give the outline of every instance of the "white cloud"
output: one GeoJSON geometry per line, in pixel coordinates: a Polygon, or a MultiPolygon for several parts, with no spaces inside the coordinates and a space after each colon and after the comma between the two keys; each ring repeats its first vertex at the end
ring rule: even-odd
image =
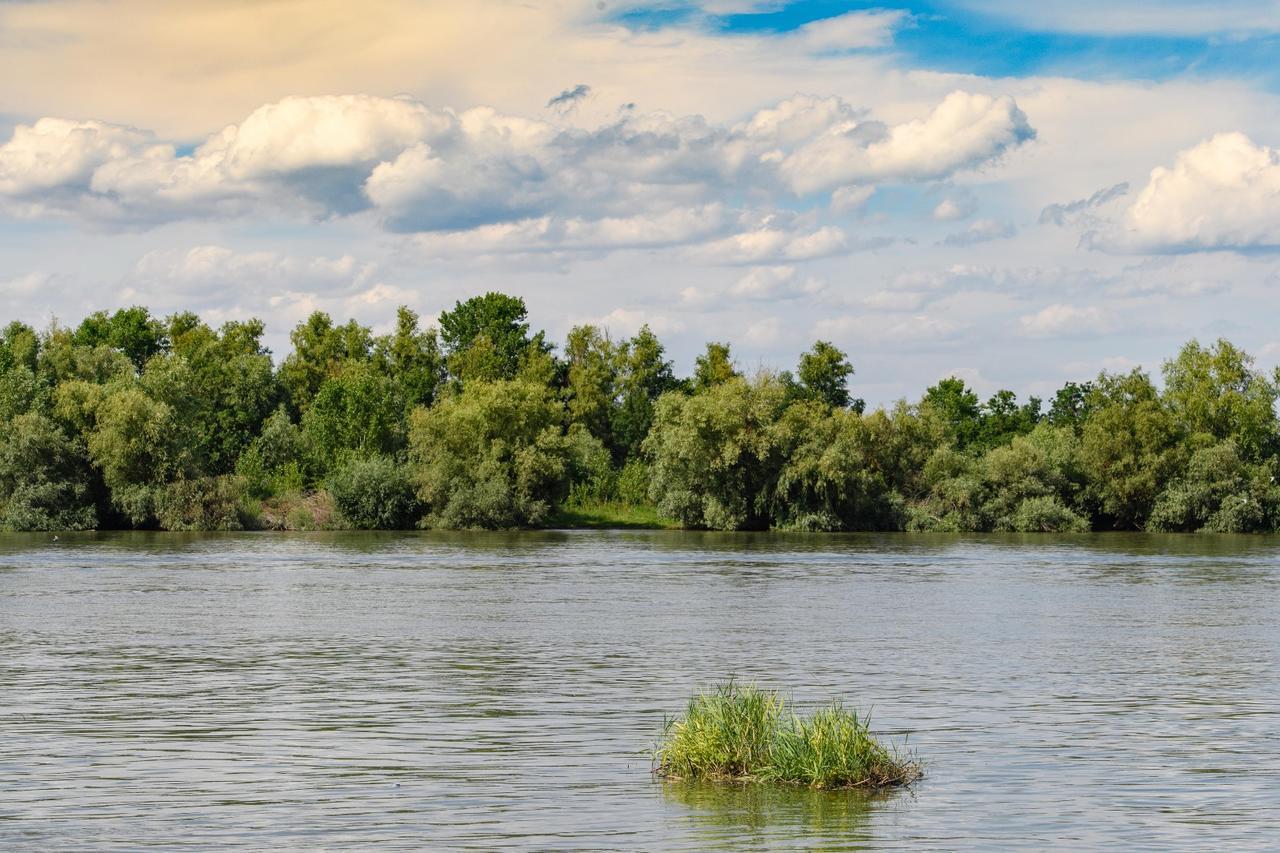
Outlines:
{"type": "Polygon", "coordinates": [[[1190,252],[1212,250],[1280,249],[1280,150],[1256,144],[1242,133],[1223,133],[1178,154],[1172,167],[1158,167],[1152,171],[1148,182],[1116,226],[1090,238],[1093,245],[1111,250],[1153,252],[1190,252]]]}
{"type": "Polygon", "coordinates": [[[1079,307],[1067,304],[1057,303],[1048,306],[1037,312],[1019,318],[1020,329],[1026,335],[1036,337],[1057,337],[1061,336],[1084,337],[1111,332],[1119,326],[1118,319],[1111,313],[1096,306],[1079,307]]]}
{"type": "Polygon", "coordinates": [[[734,283],[729,289],[728,294],[734,298],[757,300],[772,300],[814,296],[825,290],[825,284],[819,279],[812,277],[800,278],[794,266],[766,266],[753,268],[734,283]]]}
{"type": "Polygon", "coordinates": [[[786,39],[804,50],[816,52],[838,51],[882,47],[890,43],[895,29],[908,17],[902,10],[879,10],[870,12],[852,12],[833,17],[816,20],[805,24],[786,39]]]}
{"type": "Polygon", "coordinates": [[[729,264],[754,264],[775,262],[812,260],[845,252],[849,247],[845,234],[839,227],[828,226],[806,231],[766,224],[762,227],[737,233],[709,243],[694,250],[694,256],[705,262],[729,264]]]}
{"type": "Polygon", "coordinates": [[[780,171],[794,192],[805,194],[858,181],[907,181],[936,179],[995,160],[1008,150],[1036,137],[1034,129],[1012,98],[953,91],[927,116],[889,128],[874,122],[858,122],[849,115],[829,126],[823,133],[783,158],[780,171]]]}
{"type": "MultiPolygon", "coordinates": [[[[844,209],[863,203],[874,189],[849,186],[863,179],[906,181],[936,177],[987,162],[1034,133],[1011,99],[953,93],[926,118],[891,127],[862,119],[841,99],[797,96],[760,111],[736,126],[715,125],[698,116],[677,117],[664,113],[630,115],[590,131],[500,113],[484,106],[457,113],[405,99],[362,95],[294,97],[260,107],[239,124],[228,126],[187,155],[133,130],[92,122],[45,120],[19,128],[0,150],[0,196],[107,221],[141,223],[238,214],[266,208],[316,218],[369,210],[394,232],[456,231],[541,218],[623,221],[726,201],[745,192],[779,202],[791,192],[822,196],[834,191],[833,206],[844,209]]],[[[838,252],[844,238],[837,230],[820,227],[804,238],[765,228],[734,236],[722,249],[748,261],[774,257],[801,259],[838,252]]]]}

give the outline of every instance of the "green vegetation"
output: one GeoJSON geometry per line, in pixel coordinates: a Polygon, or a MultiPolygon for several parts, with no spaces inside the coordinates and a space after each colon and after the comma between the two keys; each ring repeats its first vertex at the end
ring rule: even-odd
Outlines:
{"type": "Polygon", "coordinates": [[[863,787],[878,788],[909,784],[921,775],[921,765],[894,752],[870,735],[868,720],[834,703],[808,717],[798,716],[780,694],[731,681],[691,700],[684,716],[669,723],[655,754],[656,773],[666,778],[723,781],[756,781],[798,784],[820,789],[863,787]]]}
{"type": "Polygon", "coordinates": [[[54,324],[42,333],[18,321],[0,329],[0,528],[34,530],[109,528],[209,529],[611,526],[810,530],[1273,532],[1280,526],[1280,424],[1276,412],[1280,373],[1265,374],[1231,342],[1189,343],[1163,367],[1162,387],[1141,369],[1065,384],[1046,405],[1002,389],[984,402],[958,378],[943,379],[912,401],[869,411],[849,386],[855,367],[846,353],[823,340],[801,355],[794,372],[742,372],[728,343],[709,342],[688,379],[676,377],[660,340],[647,328],[622,341],[593,326],[575,327],[559,350],[531,326],[523,300],[492,292],[457,304],[428,330],[404,307],[387,335],[316,312],[291,331],[292,351],[277,366],[262,342],[265,326],[255,319],[211,328],[190,312],[157,319],[141,306],[92,314],[71,330],[54,324]]]}

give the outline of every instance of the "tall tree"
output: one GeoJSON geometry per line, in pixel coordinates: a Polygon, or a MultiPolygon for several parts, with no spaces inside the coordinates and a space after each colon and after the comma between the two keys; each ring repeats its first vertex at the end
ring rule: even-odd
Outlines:
{"type": "Polygon", "coordinates": [[[279,371],[281,381],[295,410],[300,413],[306,410],[326,379],[337,374],[342,366],[350,362],[362,363],[368,360],[372,344],[372,335],[369,329],[351,320],[343,326],[335,326],[328,313],[316,311],[290,333],[294,350],[285,360],[279,371]]]}
{"type": "Polygon", "coordinates": [[[542,354],[550,351],[542,332],[530,337],[526,306],[523,299],[495,292],[490,292],[455,304],[454,309],[442,313],[439,318],[442,341],[450,374],[457,381],[489,381],[514,378],[533,350],[542,354]]]}
{"type": "Polygon", "coordinates": [[[634,458],[640,455],[642,444],[652,425],[655,403],[662,395],[679,387],[671,362],[666,359],[663,345],[646,323],[632,338],[620,344],[618,355],[619,366],[617,378],[618,404],[615,410],[612,428],[615,449],[621,457],[634,458]]]}
{"type": "MultiPolygon", "coordinates": [[[[808,352],[801,354],[797,374],[806,397],[817,400],[833,408],[843,409],[851,406],[853,402],[848,389],[849,378],[854,374],[854,370],[845,353],[827,341],[818,340],[808,352]]],[[[865,404],[858,400],[859,405],[854,407],[860,413],[865,404]]]]}
{"type": "Polygon", "coordinates": [[[704,353],[696,358],[693,385],[696,390],[704,390],[742,376],[733,363],[730,344],[719,342],[708,342],[704,353]]]}
{"type": "Polygon", "coordinates": [[[977,395],[968,388],[962,379],[955,377],[948,377],[927,389],[920,408],[929,416],[937,419],[952,443],[959,449],[965,449],[979,437],[981,411],[977,395]]]}
{"type": "Polygon", "coordinates": [[[617,394],[616,388],[619,352],[607,335],[595,326],[582,325],[573,328],[569,333],[565,345],[564,358],[567,365],[565,397],[570,423],[580,424],[607,447],[613,447],[612,427],[617,394]]]}

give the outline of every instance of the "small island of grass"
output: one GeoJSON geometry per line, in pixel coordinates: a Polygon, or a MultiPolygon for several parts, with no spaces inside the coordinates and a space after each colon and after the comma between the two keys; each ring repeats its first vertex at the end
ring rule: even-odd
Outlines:
{"type": "Polygon", "coordinates": [[[834,702],[807,717],[798,715],[780,693],[730,681],[692,699],[684,716],[669,722],[655,753],[655,774],[668,779],[799,784],[821,789],[854,788],[876,789],[910,784],[922,775],[921,763],[904,756],[871,736],[868,720],[834,702]]]}

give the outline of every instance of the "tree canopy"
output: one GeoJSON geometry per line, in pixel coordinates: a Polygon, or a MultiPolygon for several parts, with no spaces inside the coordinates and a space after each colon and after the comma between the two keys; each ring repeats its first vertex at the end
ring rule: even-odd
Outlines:
{"type": "Polygon", "coordinates": [[[852,358],[830,341],[817,341],[800,355],[794,373],[763,370],[744,376],[726,342],[709,342],[687,378],[678,377],[661,341],[648,326],[620,339],[591,324],[571,328],[559,352],[530,327],[526,306],[518,297],[490,293],[457,303],[434,328],[422,328],[415,312],[401,307],[386,334],[317,311],[291,331],[292,351],[276,366],[259,320],[228,322],[215,329],[189,311],[158,319],[142,306],[92,313],[75,327],[38,330],[17,320],[0,327],[0,528],[30,530],[117,527],[192,529],[332,526],[505,528],[554,524],[567,507],[618,504],[689,528],[738,529],[1076,532],[1104,530],[1274,532],[1280,523],[1279,375],[1260,372],[1250,356],[1227,341],[1189,342],[1161,368],[1162,385],[1141,369],[1066,383],[1045,405],[1002,388],[984,401],[958,376],[941,379],[918,398],[868,412],[854,393],[852,358]]]}

